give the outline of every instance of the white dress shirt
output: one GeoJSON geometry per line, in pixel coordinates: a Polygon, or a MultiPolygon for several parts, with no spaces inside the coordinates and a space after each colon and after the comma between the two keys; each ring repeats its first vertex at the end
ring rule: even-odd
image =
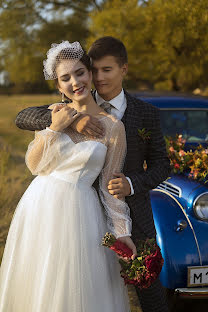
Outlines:
{"type": "MultiPolygon", "coordinates": [[[[111,112],[111,114],[117,118],[117,119],[121,120],[123,116],[126,109],[127,105],[126,97],[125,96],[123,88],[119,95],[116,96],[116,97],[109,101],[106,101],[112,105],[111,112]]],[[[96,91],[95,93],[95,97],[96,101],[99,106],[103,103],[106,102],[96,91]]],[[[130,185],[131,189],[131,194],[128,196],[134,195],[134,191],[132,183],[130,178],[128,177],[126,177],[130,185]]]]}
{"type": "MultiPolygon", "coordinates": [[[[121,120],[123,116],[127,106],[126,98],[124,93],[123,88],[121,92],[121,93],[111,100],[110,101],[106,101],[112,105],[111,112],[111,114],[117,118],[117,119],[121,120]]],[[[107,102],[100,96],[96,90],[95,97],[96,101],[99,106],[105,102],[107,102]]]]}

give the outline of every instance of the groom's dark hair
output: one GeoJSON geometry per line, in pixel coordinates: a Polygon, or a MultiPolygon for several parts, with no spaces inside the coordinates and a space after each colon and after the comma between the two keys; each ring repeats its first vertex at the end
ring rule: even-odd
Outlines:
{"type": "Polygon", "coordinates": [[[127,63],[128,63],[128,58],[126,49],[124,45],[120,40],[110,36],[106,36],[98,39],[93,43],[88,52],[88,54],[92,60],[98,60],[106,56],[114,56],[119,66],[121,66],[127,63]]]}

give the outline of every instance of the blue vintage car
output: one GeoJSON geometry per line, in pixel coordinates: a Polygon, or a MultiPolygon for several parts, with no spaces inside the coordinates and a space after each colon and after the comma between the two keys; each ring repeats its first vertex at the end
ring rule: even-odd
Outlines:
{"type": "MultiPolygon", "coordinates": [[[[164,265],[160,277],[162,284],[166,288],[170,301],[172,305],[176,303],[178,297],[189,298],[204,298],[208,299],[208,184],[192,180],[185,174],[172,174],[167,180],[162,183],[155,189],[151,191],[151,200],[153,212],[157,233],[157,242],[161,249],[164,260],[164,265]]],[[[176,133],[183,135],[187,142],[185,146],[186,149],[195,148],[200,142],[206,149],[208,146],[208,98],[193,96],[167,96],[163,95],[156,96],[136,94],[136,97],[140,98],[161,109],[161,124],[164,135],[169,136],[175,136],[176,133]]],[[[176,307],[172,307],[172,311],[177,311],[176,307]]]]}

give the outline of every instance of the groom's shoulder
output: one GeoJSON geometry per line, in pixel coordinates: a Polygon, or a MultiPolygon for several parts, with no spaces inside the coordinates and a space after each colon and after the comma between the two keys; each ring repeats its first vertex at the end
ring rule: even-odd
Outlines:
{"type": "Polygon", "coordinates": [[[125,93],[127,101],[127,105],[131,105],[135,111],[136,112],[140,112],[141,114],[141,110],[144,113],[148,114],[148,113],[152,114],[160,112],[159,111],[159,109],[155,106],[151,104],[140,98],[134,94],[131,94],[125,91],[125,93]]]}

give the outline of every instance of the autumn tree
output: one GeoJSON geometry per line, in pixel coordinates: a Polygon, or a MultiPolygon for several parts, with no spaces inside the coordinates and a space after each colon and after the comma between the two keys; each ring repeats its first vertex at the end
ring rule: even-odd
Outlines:
{"type": "Polygon", "coordinates": [[[88,12],[94,8],[98,9],[102,1],[98,1],[99,5],[95,0],[73,0],[69,1],[59,0],[50,1],[44,0],[37,1],[33,0],[0,0],[0,71],[8,73],[10,81],[16,85],[16,91],[24,91],[28,92],[35,89],[39,90],[43,89],[47,89],[47,84],[44,80],[42,63],[46,52],[50,47],[51,43],[66,40],[73,41],[78,40],[84,45],[88,33],[87,26],[88,12]]]}
{"type": "Polygon", "coordinates": [[[94,10],[90,16],[90,35],[88,39],[88,48],[93,41],[99,37],[107,35],[111,35],[121,39],[127,47],[129,58],[129,73],[128,78],[132,87],[138,87],[145,83],[146,85],[153,86],[157,89],[189,90],[193,90],[194,88],[207,85],[208,81],[207,71],[208,65],[208,0],[169,0],[171,1],[159,0],[142,1],[132,0],[114,0],[105,2],[102,11],[94,10]]]}

